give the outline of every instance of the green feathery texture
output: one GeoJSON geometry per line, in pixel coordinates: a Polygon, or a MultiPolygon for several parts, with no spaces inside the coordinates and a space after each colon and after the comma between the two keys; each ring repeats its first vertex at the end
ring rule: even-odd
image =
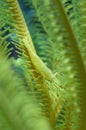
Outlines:
{"type": "Polygon", "coordinates": [[[2,129],[17,129],[19,130],[28,129],[36,130],[34,129],[49,129],[48,124],[49,123],[53,129],[58,130],[85,130],[86,118],[86,104],[85,97],[86,89],[85,91],[86,80],[86,55],[85,32],[85,25],[86,27],[85,14],[86,9],[85,7],[86,3],[85,0],[82,1],[78,0],[23,0],[4,0],[0,2],[0,41],[3,47],[0,46],[2,51],[0,51],[0,61],[5,65],[0,68],[4,73],[0,79],[0,82],[5,80],[5,76],[9,73],[8,81],[6,81],[7,87],[5,87],[5,81],[0,87],[0,99],[1,105],[0,109],[1,121],[2,119],[1,126],[5,121],[6,127],[2,129]],[[7,58],[12,54],[12,49],[8,49],[11,43],[16,49],[18,56],[17,60],[7,58]],[[29,17],[30,10],[34,11],[33,18],[29,17]],[[5,69],[7,65],[8,68],[12,66],[12,70],[13,68],[15,72],[14,74],[11,69],[5,69]],[[23,4],[23,8],[27,8],[27,14],[22,8],[21,4],[23,4]],[[43,119],[44,127],[42,128],[41,122],[43,119]],[[37,109],[34,110],[36,104],[38,104],[37,109]],[[3,54],[6,49],[7,54],[5,55],[3,54]],[[28,116],[32,111],[33,115],[28,116]],[[9,110],[11,115],[8,117],[9,110]],[[38,125],[39,118],[41,123],[38,125]],[[47,122],[46,117],[47,117],[49,122],[47,122]],[[5,106],[7,106],[7,113],[5,106]],[[15,116],[14,120],[11,119],[15,116]],[[10,66],[10,61],[12,63],[10,66]],[[28,110],[32,108],[32,110],[28,110]],[[30,99],[29,94],[31,97],[30,99]]]}
{"type": "MultiPolygon", "coordinates": [[[[85,51],[82,54],[79,47],[79,46],[83,46],[82,43],[78,43],[79,40],[77,39],[79,38],[81,34],[80,34],[81,32],[77,32],[77,28],[76,24],[78,19],[72,17],[75,15],[74,11],[69,11],[70,8],[74,8],[75,9],[78,4],[80,5],[77,1],[75,7],[74,4],[73,0],[69,5],[69,1],[65,0],[61,1],[53,0],[55,1],[47,0],[43,1],[35,0],[37,1],[33,1],[33,3],[35,6],[39,17],[41,22],[42,22],[43,26],[47,33],[50,37],[53,42],[55,41],[57,45],[57,49],[59,49],[60,47],[62,54],[63,58],[60,63],[64,65],[62,66],[66,68],[65,69],[60,68],[62,71],[64,75],[63,84],[66,91],[65,97],[66,99],[66,105],[64,105],[65,112],[63,109],[62,115],[63,119],[64,118],[62,125],[62,126],[63,127],[59,126],[56,127],[60,129],[78,129],[75,127],[77,127],[79,122],[77,119],[79,119],[79,116],[76,120],[76,117],[74,117],[74,112],[78,114],[79,115],[80,110],[79,109],[78,103],[80,103],[80,101],[78,102],[78,96],[80,96],[79,98],[84,97],[82,94],[82,96],[78,94],[79,89],[81,92],[81,87],[84,86],[85,86],[85,81],[83,81],[83,79],[85,79],[86,76],[85,71],[85,63],[84,65],[85,60],[82,61],[82,57],[81,56],[86,54],[85,51]],[[70,14],[67,17],[66,11],[68,14],[68,10],[70,14]],[[60,39],[60,42],[58,42],[58,39],[60,39]],[[63,117],[63,113],[64,113],[64,117],[63,117]],[[73,30],[74,28],[74,32],[73,30]],[[76,123],[77,125],[75,125],[76,123]],[[82,79],[82,82],[81,80],[82,79]]],[[[59,122],[62,122],[61,117],[59,122]]],[[[83,49],[85,47],[85,44],[84,46],[82,49],[83,49]]],[[[82,10],[82,6],[80,6],[81,8],[82,10]]],[[[78,12],[75,13],[78,14],[78,12]]],[[[82,31],[83,34],[83,29],[82,31]]],[[[85,100],[84,103],[85,105],[85,100]]],[[[79,28],[80,30],[80,27],[79,28]]],[[[82,90],[83,92],[83,89],[82,90]]]]}
{"type": "Polygon", "coordinates": [[[38,104],[37,106],[37,102],[34,98],[34,96],[33,95],[32,97],[28,91],[26,91],[24,84],[21,79],[17,76],[16,77],[14,70],[13,72],[10,60],[7,60],[6,55],[7,51],[4,47],[3,49],[3,46],[0,42],[0,75],[1,73],[0,80],[0,129],[5,130],[27,130],[31,129],[36,130],[44,129],[49,130],[51,129],[49,125],[48,121],[44,116],[43,118],[41,110],[39,106],[38,104]]]}

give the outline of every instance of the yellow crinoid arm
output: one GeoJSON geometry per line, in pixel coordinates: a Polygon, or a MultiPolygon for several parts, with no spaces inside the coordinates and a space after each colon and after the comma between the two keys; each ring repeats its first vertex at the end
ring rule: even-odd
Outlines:
{"type": "Polygon", "coordinates": [[[32,41],[29,31],[26,24],[20,8],[17,0],[13,1],[15,0],[6,0],[8,4],[9,8],[11,12],[11,14],[15,23],[16,28],[21,41],[22,41],[24,47],[22,48],[24,53],[25,50],[26,56],[30,61],[31,62],[31,66],[34,71],[32,72],[34,76],[37,80],[37,84],[38,83],[40,87],[36,89],[38,89],[39,92],[41,87],[41,94],[45,96],[43,98],[46,111],[46,113],[50,113],[47,115],[49,115],[48,117],[52,119],[50,119],[53,126],[54,122],[55,123],[57,116],[61,107],[61,103],[62,99],[60,95],[63,95],[60,93],[63,93],[62,89],[59,87],[58,82],[51,70],[48,68],[37,54],[32,41]],[[49,81],[49,84],[47,84],[47,81],[49,81]],[[38,77],[42,77],[40,78],[38,80],[38,77]],[[34,73],[37,72],[37,74],[34,73]]]}
{"type": "Polygon", "coordinates": [[[28,29],[25,21],[23,16],[19,5],[17,0],[6,0],[8,4],[9,8],[10,9],[12,13],[12,17],[16,24],[16,28],[19,36],[21,39],[21,40],[25,38],[27,38],[27,41],[34,53],[35,51],[35,49],[31,38],[30,33],[28,29]]]}

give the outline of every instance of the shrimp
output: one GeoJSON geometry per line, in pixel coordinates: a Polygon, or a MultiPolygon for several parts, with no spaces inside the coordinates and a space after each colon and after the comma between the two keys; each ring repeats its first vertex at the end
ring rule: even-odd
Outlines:
{"type": "Polygon", "coordinates": [[[31,48],[30,43],[29,45],[26,39],[22,40],[24,41],[24,44],[30,56],[32,62],[34,66],[40,74],[42,76],[47,80],[51,80],[53,77],[52,71],[47,67],[38,55],[34,52],[33,51],[31,48]]]}

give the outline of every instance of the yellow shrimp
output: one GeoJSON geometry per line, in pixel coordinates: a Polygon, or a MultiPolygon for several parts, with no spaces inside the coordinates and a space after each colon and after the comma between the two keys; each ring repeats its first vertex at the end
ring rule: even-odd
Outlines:
{"type": "Polygon", "coordinates": [[[32,62],[34,66],[40,74],[41,75],[47,80],[51,80],[53,77],[52,71],[46,66],[38,55],[34,52],[33,51],[30,45],[30,43],[29,45],[27,39],[25,39],[23,40],[25,47],[26,47],[29,54],[32,62]]]}

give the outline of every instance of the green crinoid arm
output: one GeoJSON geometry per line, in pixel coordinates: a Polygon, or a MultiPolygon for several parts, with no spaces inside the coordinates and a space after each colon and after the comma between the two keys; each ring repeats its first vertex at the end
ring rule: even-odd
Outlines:
{"type": "Polygon", "coordinates": [[[49,130],[51,129],[48,120],[44,117],[42,115],[41,109],[40,107],[35,100],[33,95],[29,95],[29,92],[27,92],[24,85],[23,84],[22,80],[17,76],[15,74],[14,70],[12,70],[12,68],[11,61],[7,59],[6,55],[7,51],[3,46],[1,42],[0,43],[0,75],[1,73],[0,80],[0,129],[3,130],[30,130],[28,129],[38,130],[42,129],[49,130]],[[40,118],[40,122],[39,120],[40,118]]]}
{"type": "MultiPolygon", "coordinates": [[[[85,78],[86,80],[86,73],[85,69],[84,62],[79,49],[77,40],[72,28],[69,20],[65,12],[64,7],[61,1],[60,0],[56,1],[58,0],[54,0],[58,7],[60,12],[63,23],[63,24],[65,28],[68,33],[69,45],[68,45],[74,54],[74,59],[75,59],[73,63],[72,65],[71,63],[71,65],[76,67],[75,71],[79,74],[77,76],[78,80],[76,81],[78,86],[79,86],[79,90],[77,90],[82,92],[80,93],[79,91],[78,96],[80,100],[79,103],[79,107],[80,107],[82,112],[81,117],[81,121],[79,123],[79,127],[80,125],[79,129],[83,128],[84,129],[86,128],[85,126],[85,122],[84,122],[86,119],[85,114],[86,116],[85,112],[86,106],[85,96],[86,90],[85,88],[86,82],[85,78]],[[80,102],[82,102],[82,106],[81,104],[80,102]],[[78,83],[79,81],[79,85],[78,83]]],[[[81,7],[81,11],[84,10],[84,6],[82,7],[83,6],[79,6],[81,7]]],[[[85,25],[84,20],[83,21],[83,25],[85,25]]],[[[83,32],[83,28],[81,31],[83,32]]],[[[83,42],[83,39],[82,40],[83,42]]],[[[66,50],[65,51],[66,53],[66,50]]],[[[68,55],[67,56],[68,58],[68,55]]]]}
{"type": "MultiPolygon", "coordinates": [[[[64,80],[62,84],[66,87],[64,87],[66,93],[64,94],[66,101],[64,106],[63,104],[63,108],[66,110],[62,110],[63,115],[62,113],[61,115],[64,119],[62,124],[62,119],[58,119],[61,124],[63,125],[58,125],[57,129],[62,129],[60,130],[69,129],[76,129],[76,125],[77,126],[80,126],[79,119],[80,111],[80,107],[82,107],[82,105],[78,105],[82,102],[77,100],[81,99],[84,105],[85,103],[85,92],[86,92],[84,87],[86,83],[85,82],[86,77],[84,64],[85,60],[84,61],[82,60],[85,59],[85,46],[82,42],[83,40],[85,42],[85,35],[81,35],[82,36],[84,36],[84,38],[81,37],[81,43],[82,48],[83,49],[79,48],[79,40],[77,40],[81,33],[83,34],[83,29],[79,31],[81,32],[76,33],[75,32],[77,31],[77,27],[74,26],[75,19],[72,19],[72,21],[69,20],[71,20],[70,16],[66,14],[66,11],[68,11],[68,7],[69,8],[77,6],[80,1],[77,1],[75,5],[73,0],[73,5],[71,4],[66,8],[67,10],[65,10],[63,3],[69,4],[68,0],[52,0],[43,0],[45,1],[39,0],[33,0],[33,5],[35,5],[36,11],[39,18],[42,23],[44,28],[52,41],[55,41],[55,44],[57,44],[56,49],[58,49],[60,48],[62,53],[61,56],[63,56],[63,62],[61,59],[61,62],[63,66],[63,68],[60,68],[64,74],[64,80]],[[79,93],[82,89],[83,95],[79,95],[81,94],[79,93]],[[79,50],[84,50],[84,52],[83,53],[79,50]],[[74,116],[74,115],[78,115],[77,118],[75,117],[74,116]],[[84,58],[83,58],[82,57],[82,53],[84,56],[84,58]]],[[[79,9],[83,11],[81,12],[85,12],[85,8],[83,8],[82,3],[82,1],[79,9]]],[[[83,110],[85,114],[85,108],[83,104],[82,112],[83,110]]],[[[85,17],[83,17],[83,20],[78,21],[81,23],[83,23],[82,22],[80,22],[85,20],[85,17]]],[[[85,22],[83,22],[84,23],[80,26],[85,26],[85,22]]],[[[80,117],[83,120],[85,117],[83,113],[83,118],[80,117]]],[[[77,16],[79,12],[76,12],[76,16],[77,16]]],[[[82,19],[81,18],[79,15],[80,19],[82,19]]],[[[84,124],[86,123],[81,123],[84,124]]]]}

